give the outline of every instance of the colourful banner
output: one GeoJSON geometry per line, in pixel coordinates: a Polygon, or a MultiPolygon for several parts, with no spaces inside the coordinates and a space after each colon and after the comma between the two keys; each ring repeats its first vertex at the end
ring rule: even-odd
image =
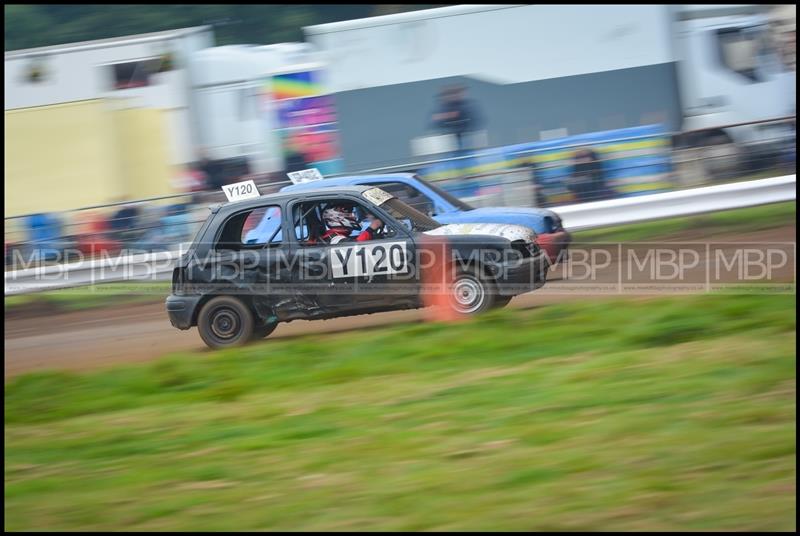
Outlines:
{"type": "Polygon", "coordinates": [[[277,126],[288,171],[296,171],[303,167],[316,167],[324,175],[341,172],[342,163],[338,141],[337,121],[333,96],[325,94],[318,70],[274,75],[271,81],[272,93],[264,96],[274,100],[277,117],[277,126]]]}
{"type": "Polygon", "coordinates": [[[307,72],[290,73],[273,76],[272,82],[273,86],[273,95],[275,100],[283,100],[307,97],[319,95],[324,93],[322,85],[319,83],[317,73],[313,71],[307,72]]]}
{"type": "Polygon", "coordinates": [[[602,170],[608,185],[617,196],[624,197],[666,191],[672,187],[669,178],[672,167],[669,135],[663,125],[648,125],[638,127],[590,133],[545,141],[514,145],[473,153],[466,159],[437,163],[420,170],[420,175],[429,180],[441,180],[448,181],[467,176],[490,174],[480,178],[463,181],[456,180],[444,187],[456,195],[466,197],[480,195],[483,190],[495,184],[497,179],[491,173],[526,166],[533,166],[535,183],[548,203],[565,203],[574,201],[574,197],[567,187],[567,181],[573,174],[574,156],[578,148],[591,147],[602,162],[602,170]]]}
{"type": "Polygon", "coordinates": [[[336,119],[333,98],[327,95],[313,97],[285,100],[278,103],[277,106],[279,118],[278,119],[279,128],[288,128],[307,127],[326,124],[336,124],[336,119]]]}

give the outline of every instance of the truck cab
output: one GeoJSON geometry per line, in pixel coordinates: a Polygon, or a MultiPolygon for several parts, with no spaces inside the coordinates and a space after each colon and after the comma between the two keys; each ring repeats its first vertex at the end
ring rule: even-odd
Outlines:
{"type": "Polygon", "coordinates": [[[726,126],[794,115],[796,103],[795,74],[785,67],[771,38],[768,19],[760,5],[685,5],[672,7],[673,41],[679,75],[680,95],[684,117],[682,131],[700,131],[708,141],[714,139],[744,145],[784,138],[792,131],[787,124],[726,126]]]}

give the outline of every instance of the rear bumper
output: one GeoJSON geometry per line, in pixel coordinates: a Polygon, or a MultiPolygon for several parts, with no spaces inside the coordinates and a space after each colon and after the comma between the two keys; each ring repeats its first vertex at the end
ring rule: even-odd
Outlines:
{"type": "Polygon", "coordinates": [[[171,295],[167,297],[165,305],[170,322],[173,327],[183,330],[187,330],[191,328],[194,314],[201,297],[197,296],[179,296],[171,295]]]}

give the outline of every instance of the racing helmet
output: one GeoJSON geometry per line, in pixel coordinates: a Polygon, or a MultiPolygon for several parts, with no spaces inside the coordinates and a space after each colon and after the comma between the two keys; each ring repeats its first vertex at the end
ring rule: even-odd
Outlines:
{"type": "Polygon", "coordinates": [[[341,228],[352,230],[358,228],[358,221],[352,209],[339,205],[330,207],[324,210],[322,214],[323,221],[330,229],[341,228]]]}

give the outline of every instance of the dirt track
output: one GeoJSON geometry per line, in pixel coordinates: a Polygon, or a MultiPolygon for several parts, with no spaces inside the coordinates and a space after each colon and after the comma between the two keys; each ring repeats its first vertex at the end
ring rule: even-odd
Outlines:
{"type": "MultiPolygon", "coordinates": [[[[77,370],[150,360],[167,353],[179,351],[207,351],[194,328],[188,331],[179,331],[170,326],[162,302],[149,304],[27,318],[5,317],[5,375],[7,379],[24,372],[46,369],[77,370]]],[[[565,274],[557,270],[552,272],[547,286],[538,291],[517,297],[509,305],[513,308],[527,308],[569,300],[662,295],[705,291],[708,287],[709,267],[714,260],[716,247],[707,248],[698,236],[685,236],[678,239],[694,244],[684,244],[675,240],[670,242],[677,252],[677,247],[697,252],[699,263],[686,273],[677,286],[642,288],[642,284],[659,286],[648,269],[639,270],[627,250],[620,251],[617,246],[607,248],[609,254],[601,260],[609,260],[589,279],[582,273],[565,274]]],[[[320,321],[297,321],[279,326],[270,338],[290,337],[314,333],[345,331],[361,327],[413,321],[423,319],[423,311],[401,311],[320,321]]],[[[713,242],[728,243],[717,247],[722,251],[732,251],[732,242],[756,249],[767,242],[788,244],[795,242],[795,226],[778,229],[734,237],[716,236],[713,242]]],[[[775,283],[793,283],[795,279],[794,244],[782,246],[791,258],[790,263],[774,271],[768,281],[775,283]]],[[[713,281],[721,283],[740,282],[735,269],[713,276],[713,281]]],[[[637,261],[644,257],[638,254],[637,261]]]]}

